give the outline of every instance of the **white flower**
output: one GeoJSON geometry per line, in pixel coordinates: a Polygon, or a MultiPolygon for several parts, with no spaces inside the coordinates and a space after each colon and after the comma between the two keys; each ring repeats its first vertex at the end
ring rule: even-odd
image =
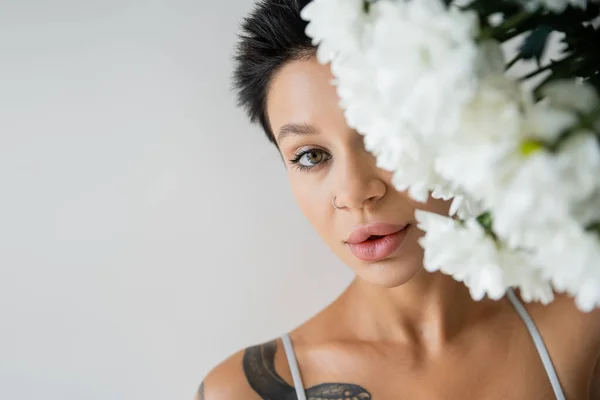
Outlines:
{"type": "Polygon", "coordinates": [[[477,73],[480,80],[484,80],[488,79],[492,80],[504,75],[506,67],[506,60],[502,49],[500,43],[492,39],[488,39],[483,41],[479,44],[477,57],[476,61],[477,73]]]}
{"type": "Polygon", "coordinates": [[[418,210],[415,215],[419,223],[419,228],[427,232],[420,242],[425,251],[424,266],[428,272],[440,271],[451,276],[456,280],[466,284],[474,300],[480,300],[486,295],[493,299],[502,298],[509,287],[518,285],[524,297],[532,301],[537,300],[547,303],[553,299],[553,293],[550,284],[543,278],[539,269],[534,266],[526,253],[511,250],[495,242],[493,238],[487,235],[477,221],[471,219],[461,223],[453,219],[436,214],[418,210]]]}
{"type": "Polygon", "coordinates": [[[462,104],[472,95],[475,79],[477,48],[474,39],[478,27],[475,13],[448,9],[441,0],[426,0],[404,1],[382,0],[372,3],[368,13],[364,12],[363,2],[356,0],[315,0],[302,11],[302,17],[310,21],[306,32],[319,47],[319,61],[330,62],[342,108],[349,125],[365,136],[365,147],[376,156],[380,167],[395,172],[393,181],[398,190],[407,190],[412,197],[419,201],[426,201],[431,191],[447,184],[435,171],[434,160],[436,148],[422,136],[452,132],[456,127],[462,104]]]}
{"type": "MultiPolygon", "coordinates": [[[[306,32],[318,47],[319,62],[330,64],[342,108],[349,126],[363,135],[366,149],[375,155],[379,167],[393,172],[393,185],[423,203],[430,196],[453,201],[449,216],[458,216],[463,222],[420,210],[416,217],[426,234],[420,241],[425,249],[425,268],[429,271],[441,271],[467,284],[474,299],[502,297],[508,287],[518,287],[524,300],[548,302],[553,298],[552,288],[572,294],[583,311],[600,305],[600,240],[582,227],[600,218],[600,147],[594,130],[600,130],[600,120],[589,120],[590,112],[597,112],[600,97],[593,87],[573,81],[559,81],[546,85],[539,103],[518,83],[505,75],[506,60],[498,43],[491,41],[477,42],[478,22],[476,13],[446,6],[443,0],[380,0],[370,3],[366,12],[364,0],[314,0],[301,13],[309,23],[306,32]],[[492,212],[494,235],[487,233],[474,218],[483,210],[492,212]]],[[[531,10],[542,6],[553,12],[563,12],[568,4],[585,9],[587,0],[521,0],[531,10]]]]}
{"type": "MultiPolygon", "coordinates": [[[[495,195],[485,200],[495,216],[495,231],[513,246],[537,247],[545,240],[547,233],[551,232],[557,235],[571,226],[577,226],[575,207],[586,204],[600,188],[600,149],[594,135],[582,133],[572,137],[565,142],[558,153],[554,154],[541,149],[528,156],[515,155],[513,165],[507,167],[507,171],[495,181],[495,195]]],[[[598,208],[599,204],[589,204],[586,206],[598,208]]]]}
{"type": "Polygon", "coordinates": [[[503,275],[501,267],[496,264],[497,253],[494,242],[486,238],[484,231],[473,224],[463,228],[459,222],[447,217],[418,210],[415,215],[419,223],[418,227],[427,233],[420,239],[420,243],[424,249],[424,267],[429,272],[440,271],[451,276],[458,281],[466,284],[475,300],[480,300],[487,294],[492,298],[499,299],[504,295],[507,288],[503,275]]]}
{"type": "Polygon", "coordinates": [[[543,87],[541,93],[549,102],[552,108],[585,113],[591,112],[600,100],[598,94],[593,86],[575,81],[565,79],[552,82],[543,87]]]}
{"type": "Polygon", "coordinates": [[[301,17],[309,23],[306,29],[307,36],[311,37],[313,45],[318,46],[317,57],[321,63],[326,63],[331,61],[339,54],[356,50],[360,45],[363,27],[368,19],[368,14],[364,12],[364,0],[314,0],[301,10],[301,17]]]}
{"type": "Polygon", "coordinates": [[[555,288],[561,292],[565,292],[574,297],[579,308],[585,312],[591,311],[594,307],[600,307],[600,238],[594,233],[584,232],[581,227],[571,226],[566,226],[561,230],[553,233],[548,232],[546,240],[542,242],[535,255],[535,261],[544,266],[542,272],[545,278],[552,282],[555,288]]]}
{"type": "Polygon", "coordinates": [[[571,129],[579,120],[578,113],[590,112],[597,104],[597,94],[588,87],[568,82],[559,82],[546,88],[544,101],[534,104],[530,99],[511,89],[510,81],[499,78],[483,82],[480,91],[463,115],[463,126],[456,139],[437,160],[438,172],[450,181],[459,183],[468,193],[478,196],[494,218],[494,232],[507,247],[503,260],[508,260],[508,253],[517,259],[527,253],[524,260],[504,263],[504,279],[520,287],[526,301],[531,297],[549,302],[550,292],[538,283],[541,278],[553,284],[556,289],[573,295],[581,310],[588,311],[600,304],[600,243],[594,235],[583,233],[582,226],[597,220],[600,213],[600,147],[594,134],[583,130],[577,131],[563,142],[555,153],[542,148],[542,143],[553,143],[565,129],[571,129]],[[538,275],[523,275],[509,268],[518,265],[530,265],[529,270],[535,270],[538,275]],[[526,251],[512,253],[507,249],[522,249],[526,251]]]}
{"type": "Polygon", "coordinates": [[[600,187],[600,148],[594,134],[583,131],[578,132],[563,142],[556,154],[542,148],[544,143],[551,144],[566,130],[575,125],[579,119],[578,113],[590,111],[595,105],[595,91],[589,87],[571,82],[558,82],[547,87],[544,101],[535,103],[510,79],[502,75],[492,76],[482,81],[477,95],[467,106],[462,114],[461,129],[436,159],[436,170],[443,178],[458,185],[470,196],[481,201],[484,207],[493,213],[496,233],[511,246],[535,247],[539,241],[536,237],[548,231],[554,232],[565,225],[574,223],[575,207],[587,204],[588,209],[595,206],[588,200],[600,187]]]}
{"type": "Polygon", "coordinates": [[[476,217],[484,212],[484,210],[480,202],[472,198],[466,194],[460,189],[456,187],[450,187],[442,184],[432,190],[431,197],[435,199],[441,199],[445,201],[452,201],[450,206],[448,215],[451,217],[457,216],[459,219],[463,220],[476,217]]]}
{"type": "Polygon", "coordinates": [[[489,197],[495,193],[496,183],[492,178],[494,172],[503,160],[519,146],[520,140],[522,97],[518,86],[512,81],[502,75],[492,75],[481,81],[477,94],[462,112],[459,132],[440,147],[442,150],[436,159],[436,170],[441,176],[463,188],[472,198],[481,199],[489,197]]]}
{"type": "Polygon", "coordinates": [[[573,217],[578,224],[585,227],[594,222],[600,221],[600,185],[598,185],[597,189],[594,191],[587,197],[579,201],[573,202],[572,213],[573,217]]]}
{"type": "Polygon", "coordinates": [[[319,47],[321,62],[330,61],[342,107],[349,125],[365,136],[365,147],[377,157],[379,167],[395,172],[393,182],[398,190],[406,190],[416,200],[425,202],[431,191],[448,185],[435,171],[436,140],[427,138],[451,133],[456,129],[463,103],[469,100],[475,88],[478,50],[474,39],[478,28],[477,14],[446,7],[442,0],[424,0],[404,1],[382,0],[372,3],[368,14],[364,13],[362,1],[328,0],[316,0],[304,9],[301,15],[309,21],[307,33],[319,47]]]}
{"type": "Polygon", "coordinates": [[[500,26],[504,21],[504,17],[502,13],[498,12],[492,14],[487,17],[487,20],[490,25],[494,27],[500,26]]]}
{"type": "Polygon", "coordinates": [[[441,0],[425,0],[405,1],[379,0],[372,5],[373,18],[372,27],[365,41],[365,56],[371,64],[374,74],[374,82],[378,95],[379,103],[388,119],[426,136],[454,133],[463,104],[471,98],[475,88],[477,49],[475,38],[478,31],[478,20],[475,12],[464,12],[452,7],[448,8],[441,0]]]}
{"type": "Polygon", "coordinates": [[[493,175],[494,191],[485,200],[495,217],[495,231],[512,246],[537,246],[541,240],[538,236],[545,237],[545,232],[558,232],[575,223],[573,207],[589,198],[600,186],[598,174],[600,170],[600,151],[594,136],[581,134],[573,137],[565,143],[561,152],[553,154],[541,149],[529,156],[516,155],[505,163],[506,170],[493,175]]]}
{"type": "Polygon", "coordinates": [[[587,0],[521,0],[524,4],[527,9],[532,11],[542,6],[551,11],[555,13],[561,13],[565,11],[566,7],[570,4],[570,5],[584,9],[587,7],[587,0]]]}
{"type": "Polygon", "coordinates": [[[575,297],[576,304],[581,311],[586,312],[591,312],[596,308],[600,308],[600,278],[596,276],[595,279],[584,282],[578,290],[570,294],[575,297]]]}

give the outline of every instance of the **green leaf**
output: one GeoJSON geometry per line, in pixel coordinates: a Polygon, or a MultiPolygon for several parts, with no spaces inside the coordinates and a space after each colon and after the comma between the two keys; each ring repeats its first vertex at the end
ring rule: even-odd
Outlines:
{"type": "Polygon", "coordinates": [[[370,12],[371,2],[370,0],[363,0],[363,9],[366,14],[368,14],[370,12]]]}
{"type": "Polygon", "coordinates": [[[553,30],[549,25],[541,25],[530,32],[524,40],[519,50],[521,57],[526,60],[535,59],[538,64],[539,65],[547,44],[549,36],[553,30]]]}
{"type": "Polygon", "coordinates": [[[479,224],[487,231],[491,231],[492,229],[493,221],[492,214],[489,212],[485,212],[477,217],[476,219],[479,224]]]}
{"type": "Polygon", "coordinates": [[[599,236],[600,236],[600,221],[594,221],[586,227],[586,231],[594,233],[599,236]]]}
{"type": "Polygon", "coordinates": [[[493,228],[493,218],[492,214],[488,211],[480,215],[475,219],[484,230],[486,234],[492,238],[497,242],[498,238],[496,234],[494,233],[493,228]]]}

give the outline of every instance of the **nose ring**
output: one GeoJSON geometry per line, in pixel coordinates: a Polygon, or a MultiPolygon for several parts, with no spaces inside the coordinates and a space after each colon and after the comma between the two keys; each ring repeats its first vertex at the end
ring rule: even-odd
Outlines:
{"type": "Polygon", "coordinates": [[[336,210],[340,210],[341,208],[337,206],[336,207],[335,201],[337,197],[336,195],[332,200],[332,204],[333,206],[336,210]]]}

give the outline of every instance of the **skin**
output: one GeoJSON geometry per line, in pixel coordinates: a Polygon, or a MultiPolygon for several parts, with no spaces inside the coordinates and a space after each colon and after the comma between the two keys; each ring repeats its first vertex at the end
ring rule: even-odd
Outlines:
{"type": "MultiPolygon", "coordinates": [[[[274,78],[268,94],[267,113],[288,173],[291,188],[300,208],[322,238],[341,260],[354,271],[356,278],[341,296],[324,310],[291,333],[308,399],[391,399],[554,399],[552,389],[529,333],[507,300],[473,302],[465,287],[445,275],[423,272],[423,252],[417,241],[422,234],[415,226],[414,211],[418,208],[447,215],[449,203],[432,198],[424,205],[393,189],[390,173],[377,168],[373,157],[364,150],[361,136],[346,125],[328,67],[312,59],[289,62],[274,78]],[[350,252],[345,241],[356,225],[375,222],[411,225],[401,248],[387,259],[372,263],[361,261],[350,252]],[[338,210],[332,208],[331,199],[335,197],[338,210]]],[[[585,314],[578,311],[570,298],[559,295],[549,307],[534,303],[526,305],[544,339],[568,399],[600,399],[600,310],[585,314]]],[[[262,399],[291,400],[296,398],[286,357],[281,342],[276,340],[234,354],[210,372],[198,390],[196,400],[262,399]]]]}

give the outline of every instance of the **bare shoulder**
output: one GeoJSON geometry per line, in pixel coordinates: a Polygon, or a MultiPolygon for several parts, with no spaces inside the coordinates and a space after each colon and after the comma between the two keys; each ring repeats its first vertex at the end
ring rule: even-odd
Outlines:
{"type": "Polygon", "coordinates": [[[274,340],[249,347],[232,355],[211,370],[200,385],[195,398],[197,400],[229,400],[280,399],[284,400],[294,398],[295,390],[290,384],[291,376],[287,367],[287,359],[283,351],[280,340],[274,340]]]}
{"type": "Polygon", "coordinates": [[[600,356],[600,309],[596,309],[590,312],[583,312],[579,310],[573,298],[564,294],[556,294],[553,302],[545,306],[538,303],[525,304],[541,332],[545,342],[555,353],[564,354],[567,359],[582,358],[594,363],[600,356]]]}
{"type": "Polygon", "coordinates": [[[596,309],[590,312],[583,312],[579,310],[573,298],[563,294],[557,294],[554,301],[546,306],[539,304],[530,304],[526,305],[541,333],[544,341],[547,346],[559,375],[565,378],[565,382],[571,382],[578,387],[587,386],[592,388],[600,383],[598,364],[600,357],[600,309],[596,309]]]}
{"type": "Polygon", "coordinates": [[[587,395],[599,389],[600,379],[598,364],[600,357],[600,309],[589,312],[582,312],[577,306],[574,299],[568,295],[555,293],[555,300],[547,306],[539,303],[524,303],[525,307],[533,319],[536,326],[540,332],[554,366],[559,377],[567,398],[600,398],[587,395]]]}
{"type": "Polygon", "coordinates": [[[213,368],[206,376],[200,385],[196,394],[195,400],[220,400],[245,399],[250,399],[257,398],[253,393],[245,378],[242,366],[243,357],[245,349],[234,354],[213,368]]]}
{"type": "MultiPolygon", "coordinates": [[[[196,400],[258,400],[263,399],[296,400],[296,391],[285,351],[281,339],[277,338],[260,344],[251,346],[234,354],[222,362],[209,372],[200,385],[196,395],[196,400]]],[[[335,301],[322,311],[305,322],[290,333],[296,351],[301,349],[308,343],[326,341],[340,331],[344,331],[344,325],[333,316],[338,314],[335,301]]],[[[326,398],[336,391],[344,390],[349,393],[348,385],[335,385],[335,389],[330,385],[321,385],[315,388],[306,389],[317,398],[326,398]]]]}
{"type": "Polygon", "coordinates": [[[554,329],[564,334],[570,333],[586,343],[597,346],[600,352],[600,309],[596,309],[590,312],[583,312],[579,310],[573,298],[564,294],[556,294],[554,302],[545,307],[540,307],[539,313],[544,325],[554,327],[554,329]]]}

